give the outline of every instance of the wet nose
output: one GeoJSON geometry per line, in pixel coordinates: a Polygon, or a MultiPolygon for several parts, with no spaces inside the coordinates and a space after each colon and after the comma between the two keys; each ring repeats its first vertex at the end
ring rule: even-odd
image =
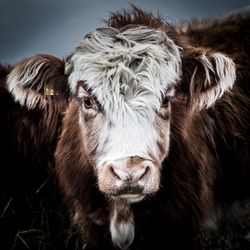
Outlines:
{"type": "Polygon", "coordinates": [[[124,158],[113,161],[105,162],[103,166],[98,173],[98,184],[100,191],[111,196],[116,199],[117,198],[127,199],[129,203],[130,202],[137,202],[145,197],[145,195],[156,192],[159,188],[160,182],[160,166],[153,161],[149,160],[139,157],[132,157],[128,158],[124,158]]]}
{"type": "Polygon", "coordinates": [[[133,183],[144,182],[149,177],[151,170],[150,164],[145,162],[140,162],[142,163],[135,165],[137,166],[132,166],[128,167],[128,166],[122,168],[118,167],[113,164],[109,165],[109,173],[112,177],[114,179],[118,181],[133,183]]]}

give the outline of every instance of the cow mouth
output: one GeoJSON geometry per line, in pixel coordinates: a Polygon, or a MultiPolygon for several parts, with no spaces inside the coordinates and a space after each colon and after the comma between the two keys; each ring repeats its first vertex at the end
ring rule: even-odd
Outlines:
{"type": "Polygon", "coordinates": [[[146,195],[140,194],[121,194],[123,195],[115,196],[114,195],[114,199],[118,199],[125,200],[130,203],[133,203],[141,201],[145,196],[146,195]]]}
{"type": "Polygon", "coordinates": [[[134,186],[128,186],[121,188],[114,194],[113,193],[113,198],[117,200],[121,199],[124,200],[125,200],[131,203],[137,202],[141,200],[145,197],[145,194],[143,194],[143,187],[138,186],[132,187],[134,186]]]}

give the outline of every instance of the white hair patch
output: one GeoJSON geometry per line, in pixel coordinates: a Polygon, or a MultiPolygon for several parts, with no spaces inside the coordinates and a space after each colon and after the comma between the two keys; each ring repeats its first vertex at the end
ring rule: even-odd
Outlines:
{"type": "Polygon", "coordinates": [[[75,50],[68,63],[67,67],[71,64],[72,71],[69,77],[69,84],[72,92],[76,94],[78,81],[84,81],[103,108],[106,118],[103,122],[99,140],[99,148],[101,155],[98,165],[102,165],[106,160],[114,160],[125,157],[137,155],[144,157],[148,154],[149,150],[156,149],[156,142],[158,138],[158,134],[155,127],[155,114],[160,110],[161,106],[162,98],[165,94],[166,90],[171,88],[181,77],[181,54],[180,49],[162,30],[141,26],[136,27],[130,27],[121,31],[113,28],[102,28],[88,34],[85,38],[75,50]]]}

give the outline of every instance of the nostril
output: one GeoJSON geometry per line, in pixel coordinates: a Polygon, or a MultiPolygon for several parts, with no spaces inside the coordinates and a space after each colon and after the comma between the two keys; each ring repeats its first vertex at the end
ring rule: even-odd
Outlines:
{"type": "Polygon", "coordinates": [[[109,167],[111,175],[115,178],[120,180],[121,178],[120,177],[115,171],[113,166],[111,166],[109,167]]]}
{"type": "Polygon", "coordinates": [[[132,182],[133,180],[133,176],[131,172],[130,175],[129,173],[127,177],[126,178],[127,183],[128,182],[132,182]]]}
{"type": "Polygon", "coordinates": [[[148,165],[145,169],[144,173],[142,174],[139,180],[146,179],[150,174],[150,168],[148,165]]]}

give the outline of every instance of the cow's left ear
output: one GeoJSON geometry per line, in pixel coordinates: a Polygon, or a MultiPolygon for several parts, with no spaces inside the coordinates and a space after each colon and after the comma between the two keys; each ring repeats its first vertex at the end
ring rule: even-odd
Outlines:
{"type": "Polygon", "coordinates": [[[236,77],[236,69],[233,60],[226,55],[222,53],[217,52],[213,52],[203,49],[199,49],[191,48],[184,52],[182,69],[183,71],[183,75],[179,90],[184,97],[187,101],[188,105],[200,109],[207,108],[211,106],[227,91],[231,89],[235,81],[236,77]]]}
{"type": "Polygon", "coordinates": [[[53,56],[47,55],[38,55],[24,60],[20,63],[15,66],[8,76],[7,83],[7,87],[10,92],[13,96],[16,102],[20,103],[22,106],[26,106],[29,109],[38,108],[42,109],[52,100],[66,100],[69,95],[69,90],[67,82],[67,75],[64,73],[65,69],[64,65],[64,61],[60,59],[53,56]]]}

